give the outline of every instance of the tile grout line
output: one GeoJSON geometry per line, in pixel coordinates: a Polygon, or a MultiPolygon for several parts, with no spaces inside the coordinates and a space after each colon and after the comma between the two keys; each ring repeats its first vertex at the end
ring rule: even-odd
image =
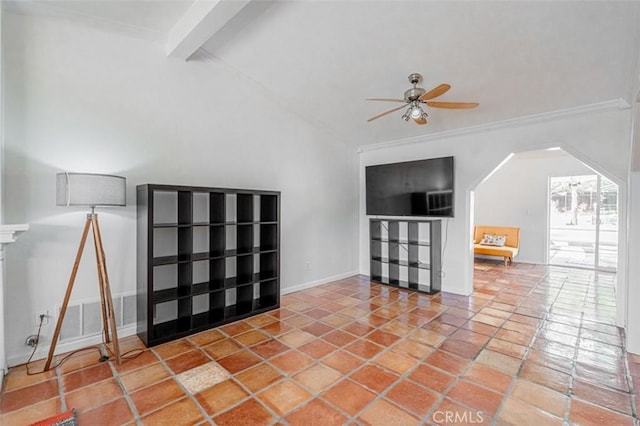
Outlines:
{"type": "MultiPolygon", "coordinates": [[[[382,399],[391,404],[405,411],[407,409],[403,407],[399,407],[399,404],[393,400],[389,400],[385,398],[386,396],[394,386],[400,383],[405,380],[411,380],[411,383],[414,383],[422,388],[425,388],[421,384],[415,383],[413,380],[409,379],[409,375],[413,373],[418,367],[424,363],[425,359],[432,355],[434,352],[440,348],[444,342],[444,340],[435,346],[426,344],[427,347],[434,349],[427,354],[423,355],[420,359],[418,359],[416,364],[401,375],[384,390],[378,394],[375,398],[362,408],[358,413],[362,414],[368,410],[372,406],[377,402],[382,399]]],[[[420,326],[414,326],[414,330],[408,333],[406,338],[415,342],[422,344],[422,342],[409,338],[413,335],[417,334],[419,330],[423,329],[422,327],[427,324],[439,317],[446,312],[452,308],[448,307],[426,322],[420,326]]],[[[389,352],[393,352],[391,346],[384,349],[380,353],[376,354],[376,359],[385,353],[389,352]]],[[[350,373],[351,375],[360,370],[364,368],[368,364],[365,364],[350,373]]],[[[434,403],[434,407],[442,400],[442,396],[434,403]]],[[[379,306],[381,307],[370,313],[374,313],[380,309],[384,309],[383,305],[379,306]]],[[[371,334],[375,332],[372,331],[362,336],[362,338],[371,334]]],[[[453,386],[453,384],[457,382],[457,379],[452,382],[452,383],[447,389],[453,386]]],[[[374,328],[384,331],[381,326],[374,328]]],[[[411,412],[413,414],[417,414],[419,419],[421,418],[419,414],[411,412]]],[[[443,371],[436,367],[431,367],[441,371],[443,371]]],[[[416,307],[408,313],[419,307],[416,304],[416,307]]],[[[382,368],[386,370],[386,366],[381,366],[382,368]]],[[[490,302],[486,302],[483,306],[485,306],[490,302]]],[[[457,329],[461,329],[461,326],[458,326],[457,329]]],[[[353,381],[350,377],[346,377],[349,379],[353,381]]],[[[367,361],[373,361],[372,359],[367,361]]],[[[392,318],[390,321],[394,319],[392,318]]],[[[422,417],[423,419],[426,417],[422,417]]]]}
{"type": "MultiPolygon", "coordinates": [[[[197,399],[195,394],[188,390],[177,377],[178,375],[199,367],[198,365],[189,370],[186,370],[178,374],[175,374],[175,380],[182,389],[196,406],[204,417],[204,419],[211,424],[215,424],[212,417],[207,412],[197,399]]],[[[218,367],[226,372],[230,379],[233,375],[224,368],[207,352],[201,349],[202,347],[189,340],[189,335],[186,339],[191,344],[203,355],[210,360],[209,363],[213,362],[218,367]]],[[[197,392],[197,394],[224,381],[223,380],[197,392]]],[[[223,329],[216,330],[223,335],[229,336],[223,329]]],[[[167,364],[166,368],[170,369],[167,364]]],[[[206,365],[205,363],[200,365],[206,365]]]]}
{"type": "MultiPolygon", "coordinates": [[[[633,377],[630,370],[629,365],[629,360],[627,356],[624,356],[624,363],[626,374],[627,384],[629,387],[630,406],[631,406],[632,415],[636,423],[638,423],[639,417],[638,412],[638,408],[635,403],[635,394],[633,382],[633,377]]],[[[622,349],[626,355],[626,348],[625,341],[623,338],[623,344],[622,349]]]]}
{"type": "MultiPolygon", "coordinates": [[[[218,413],[216,413],[216,416],[226,413],[250,399],[254,399],[274,417],[274,422],[285,421],[283,416],[279,415],[254,392],[249,388],[240,380],[235,376],[256,367],[253,365],[233,374],[229,373],[231,380],[247,392],[248,396],[243,398],[239,401],[226,407],[218,413]]],[[[283,382],[285,378],[293,379],[288,373],[285,373],[276,366],[269,363],[267,359],[254,352],[251,348],[272,340],[276,341],[282,344],[285,344],[276,338],[293,331],[291,330],[281,334],[275,335],[269,335],[268,339],[254,344],[250,346],[245,345],[238,350],[221,358],[224,358],[245,350],[250,350],[251,353],[256,355],[262,360],[257,365],[264,363],[282,374],[282,378],[260,389],[260,393],[272,388],[283,382]]],[[[253,329],[232,336],[226,333],[229,339],[236,341],[235,337],[249,332],[255,330],[262,330],[248,323],[253,329]]],[[[297,347],[293,348],[289,346],[289,349],[283,352],[286,353],[292,351],[300,352],[297,347]]],[[[298,373],[306,370],[312,366],[308,366],[294,373],[298,373]]],[[[314,365],[318,363],[317,359],[313,364],[314,365]]],[[[286,414],[291,414],[295,409],[286,414]]]]}
{"type": "MultiPolygon", "coordinates": [[[[316,398],[320,399],[334,409],[336,409],[348,419],[352,419],[352,417],[330,402],[325,400],[320,394],[327,389],[317,392],[296,380],[293,375],[297,375],[309,370],[315,366],[322,365],[338,373],[344,378],[345,375],[322,363],[322,360],[344,348],[339,346],[319,358],[310,357],[314,360],[311,364],[305,366],[301,369],[297,370],[292,373],[286,373],[277,366],[272,364],[268,359],[264,358],[258,354],[257,355],[264,360],[263,362],[282,374],[282,378],[262,389],[261,393],[276,386],[278,384],[284,382],[284,379],[289,379],[296,382],[296,384],[302,386],[306,391],[312,395],[311,400],[306,400],[292,410],[286,413],[287,417],[305,406],[316,398]]],[[[290,348],[282,353],[294,351],[305,356],[311,356],[300,350],[301,347],[316,340],[320,340],[321,337],[339,329],[330,325],[334,330],[318,335],[310,334],[314,336],[313,340],[304,343],[295,347],[290,346],[284,342],[281,342],[278,338],[297,330],[304,331],[303,329],[293,325],[294,329],[275,336],[270,336],[275,340],[290,348]]],[[[297,311],[297,316],[303,316],[313,321],[304,324],[299,327],[306,327],[314,322],[321,322],[323,325],[322,318],[318,319],[304,314],[307,312],[316,308],[312,307],[303,311],[297,311]]],[[[276,416],[277,420],[287,423],[284,416],[276,416]]],[[[344,308],[327,316],[335,314],[343,310],[349,308],[345,306],[344,308]]],[[[357,321],[353,318],[347,325],[357,321]]],[[[256,399],[258,398],[257,394],[252,393],[256,399]]],[[[356,340],[359,336],[353,336],[356,340]]],[[[252,346],[253,347],[259,345],[259,343],[252,346]]],[[[328,386],[335,383],[334,381],[328,386]]],[[[282,321],[286,322],[286,319],[282,321]]]]}
{"type": "MultiPolygon", "coordinates": [[[[179,375],[193,369],[212,362],[217,366],[225,371],[229,377],[234,376],[221,366],[219,364],[210,354],[202,349],[202,347],[189,340],[187,336],[185,339],[192,345],[192,350],[196,350],[209,360],[209,362],[191,368],[176,374],[165,361],[176,358],[183,354],[177,354],[174,356],[167,358],[160,356],[153,348],[149,348],[155,351],[154,353],[174,380],[186,395],[195,405],[203,416],[206,421],[213,422],[212,418],[201,405],[193,393],[186,388],[178,378],[179,375]]],[[[228,338],[231,338],[228,334],[218,327],[217,331],[228,338]]],[[[172,401],[165,405],[166,406],[184,398],[179,398],[176,400],[172,401]]],[[[205,388],[200,391],[202,391],[209,388],[205,388]]],[[[214,385],[210,386],[211,387],[216,386],[214,385]]],[[[152,412],[145,414],[147,415],[152,412]]]]}
{"type": "MultiPolygon", "coordinates": [[[[376,393],[376,391],[366,387],[367,386],[354,380],[351,376],[364,368],[368,365],[375,365],[384,370],[391,371],[384,366],[375,363],[374,359],[377,359],[384,354],[392,351],[393,346],[383,347],[382,351],[378,352],[373,359],[363,359],[357,354],[355,354],[345,349],[345,348],[353,343],[352,341],[351,343],[340,348],[338,348],[344,350],[360,359],[364,360],[362,364],[349,372],[349,374],[343,374],[341,382],[345,380],[376,393]]],[[[383,399],[393,386],[400,382],[403,377],[408,377],[409,372],[406,372],[401,375],[384,390],[382,392],[378,392],[375,397],[352,416],[346,416],[354,422],[359,422],[358,418],[358,414],[362,414],[377,402],[383,399]]],[[[375,326],[368,324],[374,329],[361,336],[356,336],[356,339],[368,340],[364,338],[377,331],[382,331],[389,332],[382,329],[381,326],[375,326]]],[[[355,318],[349,325],[355,322],[360,322],[357,320],[369,315],[374,314],[377,310],[382,309],[384,305],[375,305],[379,306],[376,310],[371,311],[367,314],[355,318]]],[[[422,359],[426,358],[429,355],[424,355],[418,360],[416,365],[409,370],[413,371],[418,366],[422,359]]],[[[395,401],[389,401],[385,399],[385,401],[392,403],[396,407],[400,408],[395,401]]],[[[334,404],[327,401],[332,407],[340,409],[334,404]]],[[[409,335],[413,334],[419,327],[415,327],[416,329],[409,333],[409,335]]],[[[384,325],[395,318],[395,317],[385,322],[384,325]]],[[[376,345],[378,344],[369,340],[368,341],[376,345]]],[[[400,409],[406,411],[405,407],[400,409]]],[[[346,323],[341,329],[347,326],[346,323]]],[[[393,372],[394,376],[397,372],[393,372]]]]}
{"type": "MultiPolygon", "coordinates": [[[[518,373],[522,367],[523,361],[529,348],[528,346],[525,352],[520,359],[520,365],[517,372],[515,374],[511,374],[512,378],[509,386],[503,394],[501,401],[496,410],[495,414],[492,415],[492,424],[495,424],[497,421],[505,400],[507,399],[510,394],[512,389],[516,382],[518,373]]],[[[500,327],[496,327],[496,329],[490,338],[483,347],[483,349],[486,348],[491,340],[497,337],[498,332],[503,329],[504,325],[509,319],[505,319],[505,320],[500,327]]],[[[514,304],[515,308],[508,318],[515,314],[515,311],[523,304],[526,299],[526,296],[523,296],[519,304],[515,305],[514,304]]],[[[445,395],[447,395],[450,390],[453,386],[453,382],[452,384],[443,394],[443,400],[445,395]]],[[[534,285],[527,294],[528,296],[538,284],[534,285]]],[[[456,384],[464,376],[464,372],[455,382],[456,384]]],[[[469,370],[472,366],[468,366],[465,372],[469,370]]],[[[463,405],[468,406],[467,404],[462,403],[463,405]]],[[[533,337],[531,340],[533,341],[533,337]]]]}
{"type": "MultiPolygon", "coordinates": [[[[64,389],[61,367],[60,365],[56,365],[55,368],[56,377],[58,385],[58,391],[60,396],[61,402],[61,411],[63,412],[67,411],[66,396],[64,389]]],[[[57,358],[57,356],[53,358],[57,358]]]]}
{"type": "MultiPolygon", "coordinates": [[[[445,388],[443,392],[439,392],[439,397],[433,405],[422,418],[421,422],[427,422],[432,418],[434,410],[443,402],[451,389],[464,377],[464,373],[470,369],[476,357],[469,359],[467,363],[468,365],[458,374],[454,376],[454,380],[445,388]]],[[[482,309],[490,304],[496,298],[492,298],[482,305],[482,307],[476,311],[471,311],[475,314],[471,317],[466,319],[464,323],[459,326],[456,326],[456,331],[462,329],[463,325],[471,321],[482,309]]],[[[495,336],[502,327],[495,327],[495,329],[487,341],[481,348],[485,348],[488,344],[495,336]]],[[[449,307],[428,321],[425,325],[435,320],[452,308],[449,307]]],[[[444,341],[438,344],[434,349],[438,351],[444,342],[444,341]]],[[[445,371],[438,368],[439,367],[426,364],[438,371],[445,371]]],[[[469,407],[464,403],[458,401],[461,405],[469,407]]],[[[448,334],[449,337],[456,332],[448,334]]],[[[472,333],[473,331],[464,328],[472,333]]],[[[432,354],[430,354],[425,357],[426,358],[432,354]]],[[[453,354],[454,356],[458,356],[457,354],[453,354]]],[[[445,374],[449,374],[448,370],[445,374]]],[[[449,353],[446,349],[445,352],[449,353]]],[[[462,358],[466,360],[468,358],[462,358]]],[[[417,368],[416,366],[413,371],[417,368]]],[[[416,333],[417,331],[412,332],[416,333]]]]}
{"type": "MultiPolygon", "coordinates": [[[[540,318],[534,334],[529,341],[524,352],[520,358],[520,364],[517,371],[512,375],[512,379],[507,389],[504,394],[503,398],[497,409],[494,417],[493,424],[495,425],[499,419],[505,404],[511,395],[516,384],[520,378],[520,374],[538,336],[539,331],[543,328],[543,325],[546,320],[546,312],[545,314],[545,318],[540,318]]],[[[549,274],[545,274],[531,289],[523,299],[518,307],[522,306],[527,297],[531,295],[535,290],[549,274]]]]}
{"type": "MultiPolygon", "coordinates": [[[[338,410],[341,414],[345,414],[346,418],[353,422],[358,422],[357,415],[359,413],[363,413],[368,407],[372,405],[379,400],[383,398],[384,395],[379,394],[377,396],[360,410],[356,412],[354,416],[349,415],[345,412],[339,407],[327,400],[319,394],[326,392],[333,387],[329,386],[318,393],[316,393],[316,397],[320,399],[326,403],[334,409],[338,410]]],[[[341,382],[347,380],[352,383],[360,387],[363,387],[363,385],[359,383],[354,381],[350,376],[354,374],[364,368],[369,363],[373,364],[372,359],[363,359],[358,355],[349,351],[346,351],[350,354],[363,361],[363,364],[348,372],[348,374],[341,374],[339,379],[331,383],[333,384],[337,382],[337,381],[341,382]]],[[[376,311],[380,309],[384,305],[375,305],[379,307],[375,310],[364,314],[354,318],[350,317],[353,320],[346,324],[335,330],[343,330],[345,327],[354,323],[360,323],[358,320],[372,314],[376,311]]],[[[379,326],[368,325],[374,329],[361,336],[354,336],[356,340],[360,339],[362,340],[366,340],[365,337],[381,329],[379,326]]],[[[321,363],[321,359],[327,358],[329,355],[334,353],[340,350],[346,350],[345,347],[353,343],[353,342],[337,348],[333,351],[327,354],[321,358],[317,360],[316,364],[321,363]]],[[[391,351],[391,347],[383,348],[383,350],[375,355],[376,359],[388,351],[391,351]]],[[[333,313],[338,313],[346,309],[353,307],[354,305],[350,306],[346,306],[342,309],[333,313]]],[[[310,308],[310,309],[300,312],[300,314],[304,315],[304,313],[315,308],[310,308]]],[[[303,371],[307,370],[312,367],[310,366],[298,372],[298,374],[303,371]]],[[[292,411],[290,414],[296,411],[302,407],[302,406],[292,411]]],[[[385,396],[389,389],[383,392],[385,396]]],[[[345,330],[342,332],[346,332],[350,335],[352,334],[345,330]]],[[[398,382],[400,378],[399,378],[392,383],[398,382]]],[[[316,336],[316,338],[320,339],[320,336],[316,336]]],[[[377,345],[377,343],[369,341],[370,342],[377,345]]],[[[389,321],[393,319],[389,319],[385,324],[389,321]]],[[[368,389],[365,385],[364,389],[368,389]]],[[[329,334],[328,332],[322,335],[329,334]]],[[[390,388],[391,384],[387,387],[390,388]]],[[[423,358],[427,356],[426,354],[423,358]]],[[[321,321],[322,319],[317,320],[321,321]]],[[[385,367],[381,366],[383,368],[385,367]]]]}
{"type": "MultiPolygon", "coordinates": [[[[123,396],[129,407],[133,415],[134,419],[137,423],[140,417],[137,408],[133,402],[130,394],[127,390],[123,383],[120,375],[116,368],[111,360],[106,362],[108,362],[114,378],[115,378],[118,385],[123,394],[123,396]]],[[[132,370],[136,372],[136,369],[132,370]]]]}
{"type": "MultiPolygon", "coordinates": [[[[464,375],[464,371],[468,371],[473,363],[474,359],[470,359],[467,366],[463,371],[461,376],[456,376],[456,378],[449,386],[440,396],[440,397],[429,411],[430,412],[443,400],[446,394],[464,375]]],[[[423,363],[423,361],[433,353],[433,351],[428,354],[424,355],[418,362],[418,364],[410,369],[402,375],[395,381],[392,383],[399,383],[403,378],[409,380],[408,376],[423,363]]],[[[417,333],[418,329],[422,329],[423,326],[429,323],[448,311],[452,308],[450,307],[439,312],[435,317],[431,318],[426,322],[420,326],[415,326],[413,331],[409,333],[409,336],[417,333]]],[[[366,412],[367,407],[371,406],[377,401],[383,398],[390,390],[393,384],[388,386],[386,390],[380,395],[373,400],[359,412],[366,412]]],[[[486,307],[492,303],[493,303],[495,298],[487,299],[487,301],[481,305],[481,307],[476,311],[472,311],[474,312],[474,316],[481,311],[486,307]]],[[[488,344],[495,336],[502,327],[496,327],[496,329],[492,334],[482,347],[484,349],[488,344]]],[[[468,323],[472,317],[467,318],[465,322],[455,328],[458,330],[462,329],[464,324],[468,323]]],[[[444,340],[436,346],[425,345],[436,350],[440,348],[444,342],[444,340]]],[[[392,349],[388,348],[376,355],[376,358],[380,356],[384,353],[392,349]]],[[[482,385],[479,385],[482,387],[495,393],[495,390],[486,387],[482,385]]],[[[435,368],[436,370],[443,371],[437,367],[431,365],[431,368],[435,368]]],[[[516,305],[514,311],[511,312],[510,316],[512,315],[519,305],[516,305]]],[[[397,406],[396,402],[392,400],[390,402],[397,406]]],[[[428,413],[422,418],[423,419],[428,418],[428,413]]],[[[382,330],[382,326],[380,326],[375,328],[382,330]]],[[[502,324],[506,323],[507,319],[505,318],[502,324]]],[[[375,331],[371,331],[371,332],[364,336],[371,334],[375,331]]],[[[456,354],[451,354],[458,357],[460,356],[456,354]]],[[[466,359],[468,358],[461,357],[461,359],[466,359]]],[[[420,384],[416,384],[422,387],[424,387],[420,384]]],[[[534,287],[528,292],[529,294],[534,287]]],[[[445,352],[450,353],[446,349],[445,352]]],[[[376,313],[374,311],[370,313],[376,313]]],[[[450,374],[447,371],[446,374],[450,374]]],[[[411,383],[414,383],[411,379],[411,383]]],[[[401,408],[404,410],[406,408],[401,408]]],[[[421,421],[426,421],[425,419],[421,421]]],[[[467,331],[474,332],[469,330],[467,331]]],[[[360,368],[355,371],[360,369],[360,368]]]]}
{"type": "MultiPolygon", "coordinates": [[[[294,409],[287,413],[288,416],[301,409],[316,398],[329,405],[332,409],[336,410],[341,414],[345,416],[345,418],[351,421],[357,421],[354,418],[337,406],[324,398],[321,394],[330,388],[336,382],[344,380],[348,378],[347,374],[343,374],[329,366],[328,366],[320,361],[339,351],[344,350],[344,346],[338,346],[333,350],[320,358],[311,358],[315,360],[310,364],[297,371],[293,372],[296,375],[308,370],[317,365],[322,365],[336,372],[340,373],[340,378],[330,384],[327,388],[323,389],[319,392],[315,392],[314,390],[309,388],[303,383],[296,380],[296,384],[303,386],[305,390],[309,392],[313,397],[312,399],[294,408],[294,409]]],[[[357,322],[357,318],[348,317],[353,321],[351,321],[338,328],[331,326],[335,329],[333,331],[329,331],[319,336],[314,336],[314,340],[320,340],[322,336],[329,334],[334,331],[341,330],[345,325],[357,322]]],[[[305,316],[323,324],[322,319],[316,319],[304,314],[308,311],[315,309],[315,306],[306,310],[297,312],[297,315],[305,316]]],[[[302,353],[306,356],[310,356],[298,349],[303,345],[313,342],[313,340],[293,348],[291,350],[302,353]]],[[[278,371],[284,373],[281,369],[274,365],[272,365],[266,358],[264,363],[267,363],[278,371]]],[[[355,305],[346,306],[342,309],[327,316],[339,313],[341,311],[349,308],[355,305]]],[[[291,374],[285,372],[284,376],[292,380],[295,380],[291,374]]],[[[276,383],[282,382],[284,380],[280,380],[269,386],[264,390],[274,387],[276,383]]],[[[272,337],[275,339],[294,330],[272,337]]],[[[353,336],[355,340],[362,337],[353,335],[345,331],[343,331],[353,336]]],[[[285,417],[280,417],[278,420],[286,422],[285,417]]],[[[350,374],[359,369],[357,368],[350,371],[349,374],[350,374]]],[[[355,354],[348,352],[359,359],[362,359],[355,354]]],[[[297,329],[303,331],[302,328],[294,327],[297,329]]],[[[307,327],[306,323],[303,327],[307,327]]]]}
{"type": "MultiPolygon", "coordinates": [[[[176,377],[178,376],[166,363],[166,359],[162,357],[156,352],[155,347],[146,348],[153,353],[158,358],[159,362],[166,370],[169,374],[169,376],[147,386],[135,390],[133,393],[149,388],[159,383],[162,383],[171,379],[178,385],[185,395],[169,401],[164,404],[153,409],[143,414],[138,416],[137,420],[142,422],[142,418],[146,417],[167,407],[178,401],[189,398],[196,406],[203,416],[205,420],[208,420],[208,415],[203,410],[199,403],[193,399],[191,394],[176,377]]],[[[176,358],[181,355],[177,355],[168,359],[176,358]]]]}
{"type": "MultiPolygon", "coordinates": [[[[374,345],[380,345],[376,340],[369,340],[368,337],[378,331],[395,334],[384,327],[393,321],[400,321],[398,317],[403,315],[402,307],[409,309],[406,314],[409,314],[417,308],[427,309],[430,304],[408,304],[410,297],[397,297],[404,294],[404,289],[366,287],[371,284],[360,280],[342,280],[337,282],[344,282],[345,286],[336,286],[334,283],[330,290],[338,291],[340,288],[345,288],[346,284],[354,286],[354,292],[345,292],[347,297],[353,297],[355,303],[347,305],[336,311],[331,309],[324,309],[331,313],[320,318],[306,314],[317,307],[309,307],[309,303],[301,299],[293,299],[289,301],[291,305],[299,305],[300,311],[292,310],[285,305],[280,307],[293,313],[288,317],[301,316],[310,320],[310,322],[291,326],[291,329],[276,336],[268,334],[267,340],[272,339],[278,342],[281,336],[293,331],[304,331],[303,329],[309,325],[316,323],[325,324],[324,319],[330,316],[340,315],[349,321],[337,326],[329,325],[333,329],[319,335],[312,333],[313,339],[294,348],[286,345],[289,349],[283,352],[296,351],[301,352],[299,348],[314,341],[322,341],[332,345],[334,344],[322,337],[338,330],[351,336],[351,333],[343,329],[352,324],[361,323],[366,324],[371,319],[368,319],[372,315],[378,315],[381,310],[392,311],[399,314],[389,318],[389,312],[385,312],[385,315],[379,315],[386,320],[383,323],[368,324],[372,328],[366,334],[354,336],[350,343],[333,348],[333,350],[319,357],[312,357],[313,362],[290,374],[282,375],[278,380],[268,386],[257,390],[262,393],[285,380],[290,380],[307,391],[310,389],[303,383],[292,378],[318,365],[328,366],[321,361],[340,350],[356,357],[361,362],[353,369],[343,374],[340,374],[337,379],[319,392],[309,392],[312,395],[311,399],[308,398],[281,417],[277,415],[272,418],[288,423],[283,419],[305,406],[316,398],[326,403],[342,414],[340,408],[325,400],[319,395],[332,387],[339,380],[348,380],[364,388],[369,389],[367,386],[350,377],[368,365],[374,365],[386,372],[391,372],[395,375],[398,373],[376,362],[384,354],[392,352],[397,353],[391,349],[396,347],[398,342],[414,341],[423,345],[422,341],[415,341],[411,338],[417,337],[418,329],[432,331],[445,338],[435,346],[425,345],[431,351],[417,359],[409,355],[412,361],[416,361],[413,366],[397,377],[389,386],[372,400],[370,403],[354,414],[354,416],[344,416],[352,421],[361,423],[356,417],[369,410],[371,405],[382,399],[399,408],[398,402],[386,399],[388,392],[404,380],[414,384],[413,380],[407,377],[414,372],[420,365],[426,364],[439,371],[447,371],[424,362],[436,350],[442,350],[466,361],[467,364],[461,373],[454,375],[455,379],[444,392],[439,393],[439,398],[430,410],[433,411],[446,398],[447,392],[461,380],[465,379],[465,373],[475,364],[478,354],[487,348],[495,338],[501,340],[497,335],[501,330],[514,331],[504,326],[516,314],[538,319],[535,334],[531,337],[522,356],[518,358],[520,363],[517,373],[511,375],[511,382],[502,397],[502,400],[497,409],[493,421],[495,425],[507,399],[510,396],[524,364],[528,361],[537,339],[542,337],[540,332],[547,323],[577,327],[573,322],[564,322],[572,318],[576,318],[576,314],[580,316],[577,320],[579,323],[577,336],[560,329],[560,330],[549,329],[552,332],[559,333],[559,336],[567,334],[576,338],[576,343],[573,346],[573,364],[569,373],[569,390],[564,394],[566,397],[564,421],[568,421],[571,401],[573,397],[573,388],[576,377],[577,355],[579,350],[590,352],[591,345],[587,349],[581,349],[580,342],[586,330],[591,330],[590,327],[585,327],[585,324],[597,324],[604,320],[607,325],[607,309],[604,310],[604,316],[598,316],[597,302],[592,302],[591,292],[594,290],[590,286],[581,292],[580,286],[592,284],[593,278],[590,276],[586,279],[580,276],[573,281],[566,274],[559,285],[553,280],[546,281],[551,273],[549,271],[541,277],[537,275],[535,285],[530,286],[532,280],[528,277],[525,280],[528,290],[526,294],[514,290],[514,283],[509,284],[508,280],[516,280],[515,274],[511,277],[504,278],[508,283],[500,283],[508,291],[506,293],[520,299],[513,311],[505,310],[491,306],[498,303],[505,303],[498,300],[500,292],[474,299],[473,297],[467,299],[466,305],[463,299],[452,298],[442,299],[440,294],[434,304],[438,304],[437,316],[431,317],[426,322],[419,325],[411,325],[410,331],[399,338],[401,339],[387,346],[382,345],[383,349],[371,358],[361,359],[360,355],[348,351],[345,348],[358,340],[369,342],[374,345]],[[486,308],[497,309],[510,314],[502,321],[500,327],[496,327],[478,352],[473,358],[461,357],[456,352],[450,352],[442,348],[445,341],[473,342],[473,340],[459,339],[452,337],[453,333],[464,329],[471,333],[478,333],[465,327],[473,318],[486,308]],[[453,315],[452,318],[466,318],[461,325],[442,323],[453,329],[437,332],[424,327],[446,313],[453,315]],[[340,313],[351,308],[362,310],[364,313],[356,317],[346,316],[340,313]],[[547,306],[542,318],[529,315],[536,310],[536,305],[547,306]],[[470,319],[463,316],[458,316],[458,313],[451,312],[453,309],[462,309],[474,314],[470,319]],[[544,294],[554,294],[554,301],[551,304],[543,303],[544,294]],[[570,303],[571,297],[577,296],[583,298],[581,303],[570,303]],[[370,298],[363,300],[355,296],[368,293],[370,298]],[[370,310],[360,305],[370,304],[370,310]],[[521,307],[526,311],[516,312],[521,307]],[[371,300],[376,299],[376,303],[371,304],[371,300]],[[544,290],[543,283],[548,291],[537,291],[544,290]]],[[[629,388],[632,416],[637,423],[637,407],[635,406],[635,394],[633,389],[633,379],[630,374],[628,359],[623,342],[624,366],[625,372],[622,374],[629,388]]],[[[242,343],[235,339],[242,334],[257,331],[267,335],[260,327],[263,325],[247,323],[251,328],[245,332],[236,334],[234,337],[220,330],[220,333],[235,342],[242,343]]],[[[170,373],[169,376],[178,382],[179,385],[187,396],[192,396],[192,401],[196,396],[185,390],[182,384],[165,362],[165,359],[156,355],[165,370],[170,373]]],[[[66,396],[63,387],[61,370],[56,370],[56,379],[58,380],[59,393],[62,405],[66,407],[66,396]]],[[[193,349],[197,349],[210,361],[214,357],[204,349],[205,346],[196,344],[187,338],[185,340],[193,346],[193,349]]],[[[244,384],[235,377],[242,372],[250,370],[256,366],[253,365],[235,374],[228,376],[244,390],[244,384]]],[[[603,336],[598,339],[597,337],[587,336],[591,340],[616,347],[619,345],[608,342],[611,341],[603,336]]],[[[237,352],[245,350],[252,354],[255,352],[251,349],[263,342],[258,342],[251,345],[241,344],[237,352]]],[[[282,372],[277,366],[271,364],[271,360],[258,356],[259,364],[263,363],[281,373],[282,372]]],[[[112,375],[122,388],[124,385],[117,370],[114,374],[113,365],[111,365],[112,375]]],[[[229,410],[247,400],[247,396],[238,404],[226,407],[224,410],[212,415],[218,415],[229,410]]],[[[253,392],[248,392],[248,398],[258,399],[261,406],[265,405],[253,392]]],[[[336,300],[327,298],[322,300],[327,300],[319,307],[328,306],[336,300]]],[[[472,380],[474,384],[494,392],[495,390],[472,380]]],[[[591,400],[586,400],[600,408],[608,408],[591,400]]],[[[205,421],[213,422],[210,416],[205,414],[205,421]]],[[[432,391],[432,389],[419,383],[415,383],[417,385],[432,391]]],[[[552,343],[564,344],[554,339],[548,341],[552,343]]],[[[546,367],[567,374],[564,370],[556,370],[556,367],[546,367]]],[[[199,407],[201,412],[204,410],[196,400],[196,406],[199,407]]],[[[313,296],[322,296],[323,292],[317,292],[313,296]]],[[[549,353],[542,349],[543,354],[553,355],[553,352],[549,353]]],[[[403,411],[414,414],[412,411],[402,408],[403,411]]],[[[547,366],[532,360],[536,365],[547,366]]],[[[158,408],[156,410],[161,410],[171,403],[158,408]]],[[[271,414],[271,410],[268,406],[264,408],[271,414]]],[[[135,421],[140,423],[139,413],[135,421]]],[[[428,413],[422,419],[428,421],[428,413]]],[[[604,334],[617,336],[608,331],[604,334]]],[[[518,344],[509,340],[505,340],[508,343],[518,344]]],[[[124,393],[125,397],[129,397],[129,392],[124,393]]],[[[146,388],[146,386],[135,391],[146,388]]],[[[214,358],[212,362],[217,362],[214,358]]],[[[407,321],[406,318],[401,321],[407,321]]]]}

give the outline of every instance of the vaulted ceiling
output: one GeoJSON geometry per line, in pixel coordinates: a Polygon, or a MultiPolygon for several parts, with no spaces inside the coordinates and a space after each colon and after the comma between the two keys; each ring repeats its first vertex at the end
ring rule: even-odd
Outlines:
{"type": "MultiPolygon", "coordinates": [[[[630,105],[636,101],[640,31],[640,2],[630,1],[469,1],[263,1],[259,0],[101,1],[85,0],[65,1],[50,0],[7,2],[8,7],[19,12],[69,16],[115,30],[133,33],[167,44],[168,51],[185,40],[203,53],[217,58],[262,87],[264,93],[282,106],[355,146],[400,139],[617,100],[630,105]],[[419,71],[424,77],[423,85],[427,90],[445,81],[453,87],[439,101],[477,101],[481,106],[470,110],[451,110],[427,108],[430,124],[423,126],[401,120],[402,110],[368,123],[367,118],[401,104],[364,101],[370,97],[400,98],[410,86],[406,76],[419,71]]],[[[183,58],[192,55],[187,45],[183,58]]]]}

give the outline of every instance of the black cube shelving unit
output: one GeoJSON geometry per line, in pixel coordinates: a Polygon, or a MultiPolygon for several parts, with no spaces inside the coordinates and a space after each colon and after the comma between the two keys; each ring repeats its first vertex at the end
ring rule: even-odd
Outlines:
{"type": "Polygon", "coordinates": [[[152,346],[279,307],[280,291],[280,192],[268,191],[146,184],[137,186],[137,334],[147,346],[152,346]]]}
{"type": "Polygon", "coordinates": [[[385,219],[370,219],[370,276],[372,281],[387,285],[433,294],[441,291],[441,220],[407,220],[385,219]]]}

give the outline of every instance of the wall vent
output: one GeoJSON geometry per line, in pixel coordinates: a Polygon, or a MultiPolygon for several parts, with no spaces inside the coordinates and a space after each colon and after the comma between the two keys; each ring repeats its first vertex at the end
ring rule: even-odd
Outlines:
{"type": "MultiPolygon", "coordinates": [[[[85,300],[79,303],[68,305],[60,335],[60,342],[68,342],[87,337],[102,334],[102,311],[100,300],[85,300]]],[[[136,323],[136,294],[122,295],[113,297],[114,310],[117,328],[131,325],[136,323]]],[[[57,306],[58,317],[61,306],[57,306]]]]}

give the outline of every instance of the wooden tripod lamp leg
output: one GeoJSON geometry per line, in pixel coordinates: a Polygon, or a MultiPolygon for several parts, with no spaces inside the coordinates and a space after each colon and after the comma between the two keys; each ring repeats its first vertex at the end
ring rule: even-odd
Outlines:
{"type": "Polygon", "coordinates": [[[65,315],[68,304],[76,277],[78,269],[90,227],[92,223],[90,216],[87,216],[79,247],[76,256],[71,275],[68,283],[60,313],[55,329],[48,355],[44,368],[44,372],[50,369],[50,368],[55,349],[65,315]]]}
{"type": "Polygon", "coordinates": [[[107,320],[108,316],[107,303],[105,299],[104,282],[99,253],[103,253],[97,234],[98,227],[97,218],[93,218],[97,215],[92,213],[93,236],[96,260],[100,298],[102,317],[102,332],[105,345],[111,342],[109,330],[109,325],[107,320]]]}
{"type": "Polygon", "coordinates": [[[94,239],[96,243],[96,254],[98,261],[98,266],[101,286],[100,290],[104,297],[106,304],[106,308],[108,316],[108,322],[111,333],[117,364],[121,364],[121,358],[118,339],[113,302],[111,294],[109,281],[106,267],[106,263],[97,214],[93,214],[93,227],[94,239]]]}

